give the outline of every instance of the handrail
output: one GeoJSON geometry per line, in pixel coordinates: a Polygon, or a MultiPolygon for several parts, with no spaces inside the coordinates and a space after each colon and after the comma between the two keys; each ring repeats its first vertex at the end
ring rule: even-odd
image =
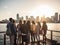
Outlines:
{"type": "Polygon", "coordinates": [[[46,30],[48,31],[59,32],[60,32],[60,31],[52,30],[46,30]]]}
{"type": "MultiPolygon", "coordinates": [[[[52,30],[46,30],[48,31],[59,32],[60,32],[60,31],[52,30]]],[[[0,33],[5,33],[7,31],[1,31],[0,33]]]]}
{"type": "MultiPolygon", "coordinates": [[[[60,31],[52,30],[46,30],[48,31],[59,32],[60,34],[60,31]]],[[[6,31],[1,31],[0,33],[6,33],[6,31]]]]}
{"type": "Polygon", "coordinates": [[[53,39],[53,32],[56,32],[60,33],[60,31],[52,30],[46,30],[51,32],[51,42],[53,39]]]}
{"type": "Polygon", "coordinates": [[[6,33],[6,31],[1,31],[0,33],[6,33]]]}

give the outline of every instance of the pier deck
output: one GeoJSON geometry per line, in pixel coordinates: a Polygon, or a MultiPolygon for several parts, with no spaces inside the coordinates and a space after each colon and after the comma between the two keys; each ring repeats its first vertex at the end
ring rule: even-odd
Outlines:
{"type": "MultiPolygon", "coordinates": [[[[60,43],[59,43],[55,40],[53,40],[53,32],[56,32],[60,33],[60,31],[51,30],[47,30],[50,31],[51,35],[50,33],[50,39],[47,38],[45,43],[44,41],[43,43],[43,40],[40,40],[39,44],[37,41],[33,42],[31,42],[27,45],[40,45],[38,44],[43,45],[60,45],[60,43]]],[[[0,38],[0,41],[3,39],[2,43],[1,41],[0,44],[1,45],[10,45],[10,44],[6,42],[9,42],[5,40],[7,40],[6,36],[5,31],[1,32],[0,31],[1,35],[3,32],[3,36],[1,40],[0,38]]],[[[17,43],[17,45],[23,45],[18,43],[17,43]]]]}

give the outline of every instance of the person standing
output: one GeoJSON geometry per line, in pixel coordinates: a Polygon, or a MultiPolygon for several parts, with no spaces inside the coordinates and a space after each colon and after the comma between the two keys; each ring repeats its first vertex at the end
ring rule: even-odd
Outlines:
{"type": "Polygon", "coordinates": [[[10,39],[10,45],[14,45],[14,39],[13,28],[13,19],[11,18],[9,18],[9,21],[7,25],[7,29],[12,33],[9,35],[10,39]]]}
{"type": "Polygon", "coordinates": [[[22,45],[24,45],[24,42],[27,43],[27,36],[26,25],[26,21],[24,19],[22,26],[21,27],[22,31],[21,29],[22,37],[22,45]]]}
{"type": "Polygon", "coordinates": [[[43,21],[42,29],[43,33],[43,41],[46,41],[46,37],[47,31],[47,26],[46,21],[43,21]]]}
{"type": "Polygon", "coordinates": [[[22,27],[21,29],[22,25],[22,20],[19,20],[19,24],[17,25],[18,37],[18,42],[20,45],[22,37],[21,34],[22,27]]]}
{"type": "Polygon", "coordinates": [[[36,36],[38,43],[40,40],[40,34],[41,26],[40,22],[37,22],[36,29],[36,36]]]}
{"type": "Polygon", "coordinates": [[[17,29],[16,24],[14,19],[13,21],[13,25],[14,29],[13,27],[14,32],[13,30],[14,36],[14,45],[17,45],[16,42],[17,37],[16,39],[17,35],[17,29]]]}
{"type": "Polygon", "coordinates": [[[32,21],[31,30],[31,36],[32,42],[35,42],[36,34],[36,26],[34,21],[32,21]]]}
{"type": "Polygon", "coordinates": [[[29,45],[30,41],[30,38],[31,26],[29,19],[26,24],[26,28],[27,34],[27,42],[29,45]]]}

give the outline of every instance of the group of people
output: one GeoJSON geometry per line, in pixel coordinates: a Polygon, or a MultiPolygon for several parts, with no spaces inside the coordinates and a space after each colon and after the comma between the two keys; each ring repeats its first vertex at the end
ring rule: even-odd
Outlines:
{"type": "Polygon", "coordinates": [[[9,36],[10,38],[10,44],[12,45],[16,45],[16,37],[18,37],[18,41],[19,39],[20,43],[22,38],[22,45],[23,45],[25,41],[26,43],[26,45],[28,45],[30,42],[30,35],[31,37],[31,41],[34,42],[35,42],[35,37],[39,43],[40,39],[40,34],[44,35],[43,36],[43,40],[46,40],[47,27],[46,21],[43,21],[42,27],[40,22],[35,23],[34,21],[30,22],[28,19],[28,21],[24,20],[25,21],[20,20],[18,24],[16,26],[15,20],[11,18],[9,18],[9,23],[7,25],[7,30],[9,27],[11,31],[11,35],[9,36]]]}

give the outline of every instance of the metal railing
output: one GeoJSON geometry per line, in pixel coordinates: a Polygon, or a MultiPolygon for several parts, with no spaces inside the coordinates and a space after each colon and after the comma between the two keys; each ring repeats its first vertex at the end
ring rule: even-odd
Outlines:
{"type": "MultiPolygon", "coordinates": [[[[49,35],[51,36],[50,39],[52,42],[53,38],[53,32],[57,32],[60,33],[60,31],[50,30],[46,30],[48,31],[52,34],[49,35]]],[[[4,31],[0,32],[0,33],[4,33],[4,45],[6,45],[6,33],[7,32],[4,31]]]]}
{"type": "Polygon", "coordinates": [[[52,30],[47,30],[50,31],[51,34],[50,35],[51,42],[53,39],[53,32],[57,32],[60,33],[60,31],[52,30]]]}

